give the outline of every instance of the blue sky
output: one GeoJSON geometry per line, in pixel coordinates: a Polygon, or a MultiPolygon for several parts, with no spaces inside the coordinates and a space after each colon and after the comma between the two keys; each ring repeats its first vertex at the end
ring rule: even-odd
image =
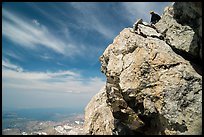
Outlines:
{"type": "Polygon", "coordinates": [[[84,108],[87,104],[93,95],[95,95],[105,83],[106,78],[100,71],[100,66],[99,57],[107,47],[119,33],[123,28],[131,27],[138,18],[142,18],[146,22],[150,21],[149,11],[153,10],[161,15],[165,7],[172,4],[163,2],[119,2],[115,3],[111,2],[89,2],[85,3],[81,2],[68,2],[64,3],[60,2],[50,3],[44,2],[10,3],[3,3],[2,8],[2,101],[3,109],[22,108],[54,108],[59,107],[64,108],[75,107],[84,108]]]}

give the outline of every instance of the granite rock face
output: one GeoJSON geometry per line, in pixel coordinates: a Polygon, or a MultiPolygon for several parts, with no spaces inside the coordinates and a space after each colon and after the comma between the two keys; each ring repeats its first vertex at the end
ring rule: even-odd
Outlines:
{"type": "Polygon", "coordinates": [[[105,86],[104,86],[97,95],[94,96],[89,103],[85,109],[85,120],[83,132],[87,135],[112,135],[112,131],[114,126],[113,121],[114,118],[113,118],[110,107],[108,106],[106,102],[107,98],[106,89],[105,91],[105,86]]]}
{"type": "Polygon", "coordinates": [[[120,134],[124,135],[129,134],[138,135],[142,134],[165,135],[173,135],[202,134],[202,75],[200,72],[201,66],[194,59],[202,59],[202,56],[200,55],[202,34],[199,29],[203,26],[198,22],[201,20],[194,19],[198,23],[197,27],[186,21],[186,18],[191,18],[193,19],[194,15],[200,17],[200,5],[192,3],[187,4],[180,2],[174,4],[166,9],[160,21],[154,26],[146,25],[142,23],[138,23],[135,31],[131,28],[125,28],[120,33],[106,49],[100,58],[101,66],[101,71],[105,74],[107,79],[105,91],[106,97],[104,92],[99,98],[103,100],[102,106],[94,97],[87,107],[89,107],[89,111],[84,115],[89,115],[86,121],[91,121],[97,112],[105,115],[97,117],[95,121],[84,125],[91,128],[91,134],[120,134]],[[104,123],[107,123],[107,118],[113,124],[104,130],[104,123]],[[193,14],[187,16],[188,11],[181,12],[184,8],[193,14]],[[101,109],[95,109],[95,107],[90,107],[90,103],[99,107],[101,109]],[[94,129],[92,125],[101,125],[94,129]],[[179,14],[181,19],[175,19],[179,14]],[[197,65],[195,69],[195,64],[197,65]]]}
{"type": "Polygon", "coordinates": [[[156,25],[157,30],[165,36],[165,41],[173,47],[187,54],[186,55],[186,56],[190,56],[191,58],[198,59],[200,62],[202,59],[202,3],[200,2],[177,2],[172,5],[168,7],[165,8],[164,13],[161,19],[156,25]]]}

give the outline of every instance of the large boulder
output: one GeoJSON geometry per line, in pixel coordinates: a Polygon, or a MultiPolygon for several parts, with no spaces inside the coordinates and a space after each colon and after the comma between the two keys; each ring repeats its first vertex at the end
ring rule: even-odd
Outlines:
{"type": "Polygon", "coordinates": [[[98,93],[94,96],[86,107],[85,110],[85,120],[83,132],[88,135],[111,135],[114,125],[114,119],[113,117],[109,105],[108,107],[106,102],[107,98],[106,92],[105,87],[105,85],[100,91],[99,93],[98,93]]]}
{"type": "MultiPolygon", "coordinates": [[[[144,36],[139,35],[130,31],[130,28],[126,28],[115,38],[113,43],[108,47],[100,58],[102,65],[101,69],[105,74],[107,78],[106,90],[108,97],[108,103],[111,107],[114,118],[118,121],[115,125],[116,127],[123,127],[124,130],[118,130],[116,134],[201,134],[202,124],[202,76],[197,73],[191,65],[189,61],[186,60],[181,56],[175,53],[167,43],[159,38],[149,36],[143,33],[144,36]]],[[[149,31],[141,30],[141,32],[147,32],[149,31]]],[[[148,30],[148,27],[142,27],[148,30]]]]}
{"type": "MultiPolygon", "coordinates": [[[[193,27],[188,21],[185,25],[185,18],[187,11],[181,12],[183,9],[178,9],[178,7],[182,8],[186,8],[186,10],[193,10],[192,14],[195,14],[200,17],[200,12],[199,5],[189,3],[187,8],[183,6],[183,3],[175,3],[171,6],[166,8],[161,20],[154,26],[141,23],[137,24],[136,30],[129,28],[123,29],[110,45],[106,48],[103,54],[100,58],[101,64],[101,71],[105,74],[107,79],[106,86],[103,93],[106,92],[106,96],[104,97],[100,95],[103,101],[96,101],[95,96],[87,107],[89,110],[85,114],[92,121],[85,123],[89,130],[89,134],[131,134],[136,135],[147,134],[173,135],[202,134],[202,75],[200,72],[201,67],[196,60],[202,58],[199,53],[201,49],[200,38],[199,29],[201,24],[198,23],[198,27],[193,27]],[[104,126],[107,121],[108,118],[111,123],[107,131],[104,126]],[[177,18],[177,14],[182,14],[180,20],[174,18],[177,18]],[[199,65],[196,68],[193,64],[199,65]],[[100,117],[96,115],[100,114],[100,117]]],[[[193,15],[188,16],[193,17],[193,15]]]]}
{"type": "Polygon", "coordinates": [[[164,13],[162,16],[161,20],[155,25],[157,29],[159,32],[164,34],[166,42],[170,44],[173,47],[182,52],[184,52],[192,58],[192,59],[201,61],[202,59],[202,3],[200,2],[175,2],[170,6],[165,8],[164,13]]]}

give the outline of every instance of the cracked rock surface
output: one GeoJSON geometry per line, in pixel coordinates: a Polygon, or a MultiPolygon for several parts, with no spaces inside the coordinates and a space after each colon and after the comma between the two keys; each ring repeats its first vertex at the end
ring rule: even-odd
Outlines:
{"type": "Polygon", "coordinates": [[[110,107],[108,106],[106,102],[107,98],[105,87],[105,86],[102,88],[101,88],[100,92],[94,96],[86,107],[85,116],[85,120],[83,132],[86,134],[91,135],[112,135],[112,130],[114,129],[113,118],[110,107]]]}
{"type": "MultiPolygon", "coordinates": [[[[192,62],[197,63],[191,58],[184,57],[190,54],[196,58],[202,58],[198,51],[202,50],[199,39],[194,39],[195,35],[202,38],[202,34],[197,34],[200,33],[180,20],[179,23],[173,17],[184,7],[185,3],[180,2],[166,8],[161,20],[153,27],[140,24],[139,23],[135,34],[130,27],[122,30],[118,36],[114,39],[113,43],[108,46],[100,58],[101,66],[101,71],[105,74],[107,79],[105,88],[103,94],[92,99],[91,102],[101,109],[95,109],[95,107],[90,107],[86,108],[85,115],[93,115],[85,118],[85,121],[91,121],[96,114],[103,116],[98,116],[99,122],[92,122],[92,125],[95,125],[96,129],[92,128],[91,124],[84,124],[90,129],[87,134],[120,134],[124,135],[128,134],[139,135],[145,134],[162,135],[175,135],[198,134],[202,134],[202,74],[198,72],[192,64],[192,62]],[[105,126],[105,130],[103,121],[107,123],[107,118],[113,125],[105,126]],[[98,100],[94,103],[95,98],[101,99],[102,105],[99,105],[98,100]],[[103,110],[102,107],[110,109],[103,110]],[[179,10],[176,8],[178,7],[182,8],[179,10]],[[174,35],[173,31],[177,32],[174,35]],[[179,54],[185,52],[185,54],[179,54]]],[[[191,10],[194,9],[196,16],[200,6],[196,4],[187,4],[188,8],[184,8],[191,10]]],[[[185,16],[186,11],[181,17],[185,16]]],[[[200,26],[198,25],[198,31],[200,26]]]]}
{"type": "Polygon", "coordinates": [[[197,59],[202,60],[202,3],[200,2],[175,2],[174,4],[170,6],[165,8],[164,13],[161,19],[155,26],[157,28],[158,32],[163,33],[164,36],[165,34],[165,40],[173,47],[187,53],[188,54],[197,59]]]}

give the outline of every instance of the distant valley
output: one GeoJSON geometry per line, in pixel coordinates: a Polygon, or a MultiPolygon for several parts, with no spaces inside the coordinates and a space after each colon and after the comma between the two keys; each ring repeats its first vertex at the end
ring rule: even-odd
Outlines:
{"type": "Polygon", "coordinates": [[[84,116],[83,111],[79,110],[71,109],[23,109],[21,110],[16,110],[3,112],[2,117],[2,134],[5,135],[17,135],[15,134],[22,135],[66,135],[73,134],[77,135],[78,134],[82,134],[83,128],[84,116]]]}

